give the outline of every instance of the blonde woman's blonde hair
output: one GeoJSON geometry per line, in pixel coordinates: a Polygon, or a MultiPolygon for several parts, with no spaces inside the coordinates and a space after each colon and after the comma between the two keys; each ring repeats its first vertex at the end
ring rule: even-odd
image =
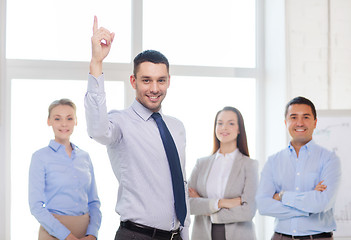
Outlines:
{"type": "Polygon", "coordinates": [[[60,105],[65,105],[69,106],[73,108],[75,113],[76,113],[76,105],[69,99],[64,98],[62,99],[53,101],[50,105],[48,109],[48,117],[49,119],[52,109],[60,105]]]}

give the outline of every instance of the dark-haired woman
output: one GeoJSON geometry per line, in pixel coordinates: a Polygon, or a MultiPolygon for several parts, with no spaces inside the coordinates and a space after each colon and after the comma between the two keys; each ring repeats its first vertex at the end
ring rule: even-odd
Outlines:
{"type": "Polygon", "coordinates": [[[255,195],[258,184],[258,164],[256,160],[250,159],[248,150],[246,133],[243,118],[239,110],[232,107],[226,107],[217,113],[214,126],[214,147],[212,155],[198,160],[192,172],[189,182],[190,212],[195,218],[192,235],[192,240],[236,240],[256,240],[253,221],[252,220],[256,212],[255,195]]]}

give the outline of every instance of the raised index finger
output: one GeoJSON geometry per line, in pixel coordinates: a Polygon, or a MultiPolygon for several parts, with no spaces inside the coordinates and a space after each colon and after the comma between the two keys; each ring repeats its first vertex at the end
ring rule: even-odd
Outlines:
{"type": "Polygon", "coordinates": [[[98,29],[98,21],[96,16],[94,16],[93,32],[94,34],[98,29]]]}

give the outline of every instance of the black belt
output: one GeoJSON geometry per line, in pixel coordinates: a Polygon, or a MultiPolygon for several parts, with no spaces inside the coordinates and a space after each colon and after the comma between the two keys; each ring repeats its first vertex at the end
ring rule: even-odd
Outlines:
{"type": "Polygon", "coordinates": [[[279,233],[276,233],[276,234],[286,237],[293,239],[299,239],[297,240],[304,239],[315,239],[326,238],[330,238],[334,235],[333,234],[332,232],[328,232],[328,233],[325,232],[323,233],[313,235],[297,236],[288,235],[279,233]]]}
{"type": "Polygon", "coordinates": [[[180,231],[179,227],[177,230],[170,231],[167,231],[155,228],[154,228],[140,224],[129,221],[124,221],[126,222],[121,221],[120,226],[129,230],[153,237],[158,238],[167,239],[172,240],[179,239],[180,235],[180,231]]]}

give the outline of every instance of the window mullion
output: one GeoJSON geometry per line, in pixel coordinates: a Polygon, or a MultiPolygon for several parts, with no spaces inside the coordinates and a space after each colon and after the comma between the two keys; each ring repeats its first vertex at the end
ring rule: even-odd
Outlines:
{"type": "Polygon", "coordinates": [[[199,66],[189,66],[173,65],[170,67],[171,75],[186,76],[191,76],[214,77],[218,77],[239,78],[256,78],[257,76],[256,68],[243,68],[221,67],[199,66]]]}
{"type": "Polygon", "coordinates": [[[132,36],[131,37],[132,41],[131,48],[131,58],[132,56],[131,62],[134,57],[143,50],[143,1],[141,0],[132,0],[132,4],[131,11],[132,11],[131,16],[132,29],[131,32],[132,36]]]}

